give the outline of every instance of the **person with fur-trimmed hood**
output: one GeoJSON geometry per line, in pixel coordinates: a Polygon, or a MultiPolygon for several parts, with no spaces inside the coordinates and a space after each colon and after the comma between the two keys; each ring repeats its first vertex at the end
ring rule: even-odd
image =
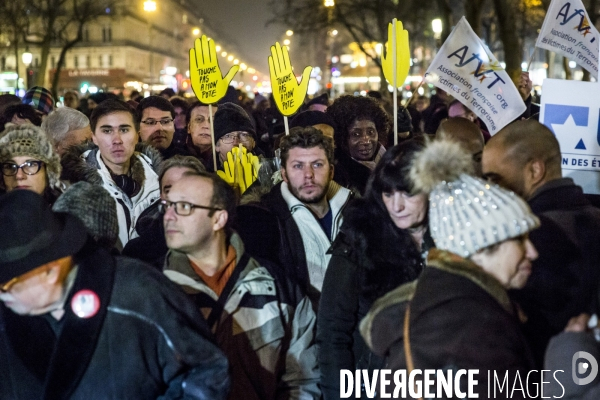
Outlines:
{"type": "Polygon", "coordinates": [[[136,222],[145,210],[159,199],[160,195],[157,171],[162,161],[160,154],[151,146],[139,143],[138,130],[135,121],[134,111],[124,102],[117,100],[108,100],[95,107],[90,119],[93,144],[89,143],[73,147],[62,158],[63,178],[71,182],[85,181],[103,186],[110,194],[116,202],[119,227],[119,239],[118,248],[122,249],[129,240],[138,236],[135,230],[136,222]]]}

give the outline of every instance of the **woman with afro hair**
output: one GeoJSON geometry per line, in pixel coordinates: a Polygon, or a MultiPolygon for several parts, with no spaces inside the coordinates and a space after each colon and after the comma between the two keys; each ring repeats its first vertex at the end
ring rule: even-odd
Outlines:
{"type": "Polygon", "coordinates": [[[387,114],[377,101],[368,97],[358,97],[350,95],[344,95],[335,100],[333,104],[326,111],[333,119],[336,125],[336,129],[334,134],[336,162],[334,180],[343,186],[359,192],[361,196],[364,193],[367,181],[375,167],[385,152],[385,148],[379,143],[379,138],[387,137],[390,122],[387,114]]]}

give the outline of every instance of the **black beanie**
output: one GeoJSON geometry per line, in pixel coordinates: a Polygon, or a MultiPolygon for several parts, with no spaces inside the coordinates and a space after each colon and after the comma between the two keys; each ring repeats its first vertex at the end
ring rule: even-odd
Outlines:
{"type": "Polygon", "coordinates": [[[233,103],[225,103],[219,106],[214,118],[214,139],[216,144],[220,138],[229,133],[237,131],[244,131],[250,133],[256,141],[256,132],[253,122],[243,108],[233,103]]]}
{"type": "Polygon", "coordinates": [[[315,111],[305,111],[296,115],[290,122],[290,129],[296,127],[304,127],[313,126],[319,124],[323,124],[331,126],[335,131],[335,124],[331,116],[325,112],[315,111]]]}

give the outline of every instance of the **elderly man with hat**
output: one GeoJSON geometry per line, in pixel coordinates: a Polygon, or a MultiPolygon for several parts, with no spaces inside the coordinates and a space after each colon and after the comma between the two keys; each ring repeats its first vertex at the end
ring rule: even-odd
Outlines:
{"type": "Polygon", "coordinates": [[[221,399],[225,398],[229,384],[227,360],[209,338],[210,334],[195,306],[176,286],[158,272],[135,260],[113,256],[90,240],[82,223],[70,214],[53,213],[40,196],[30,191],[15,191],[0,198],[0,231],[12,233],[0,236],[0,381],[0,398],[31,399],[83,399],[98,398],[131,399],[221,399]]]}

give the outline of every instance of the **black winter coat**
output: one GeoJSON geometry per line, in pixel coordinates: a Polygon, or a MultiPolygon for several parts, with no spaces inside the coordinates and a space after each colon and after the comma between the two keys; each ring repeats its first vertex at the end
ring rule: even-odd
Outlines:
{"type": "MultiPolygon", "coordinates": [[[[390,235],[386,235],[385,227],[365,209],[371,206],[363,199],[356,199],[346,210],[341,230],[329,251],[332,255],[326,272],[322,290],[317,321],[317,343],[319,347],[319,365],[321,376],[321,387],[325,400],[340,398],[340,369],[367,369],[372,371],[383,367],[383,358],[371,352],[360,335],[359,323],[369,310],[375,300],[397,286],[416,279],[422,270],[422,258],[410,237],[403,238],[415,247],[410,251],[400,248],[402,243],[390,243],[390,235]],[[381,274],[373,281],[375,268],[382,269],[389,268],[393,276],[381,274]],[[370,251],[379,252],[379,258],[375,261],[369,255],[370,251]],[[371,275],[371,282],[366,282],[365,274],[371,275]],[[412,255],[411,260],[403,260],[408,254],[412,255]],[[371,287],[367,290],[367,285],[377,285],[376,289],[371,287]],[[386,282],[381,281],[381,276],[387,276],[386,282]]],[[[427,233],[422,250],[427,251],[433,247],[433,241],[427,233]]]]}
{"type": "Polygon", "coordinates": [[[225,399],[229,387],[228,362],[223,354],[210,339],[211,335],[196,307],[178,287],[157,271],[133,259],[111,256],[105,251],[88,244],[75,259],[78,269],[74,284],[65,303],[65,311],[56,336],[48,320],[51,316],[19,316],[0,304],[0,399],[157,399],[225,399]],[[94,316],[84,319],[75,315],[70,306],[73,295],[83,289],[92,290],[100,299],[100,308],[94,316]]]}
{"type": "Polygon", "coordinates": [[[600,276],[600,210],[592,205],[586,198],[581,188],[568,178],[563,178],[547,183],[539,189],[528,202],[532,210],[541,220],[541,227],[530,233],[530,239],[540,255],[532,264],[532,273],[523,289],[510,292],[511,296],[523,309],[528,318],[525,331],[535,356],[538,367],[542,367],[544,353],[550,338],[563,330],[569,319],[583,312],[592,312],[600,276]]]}

